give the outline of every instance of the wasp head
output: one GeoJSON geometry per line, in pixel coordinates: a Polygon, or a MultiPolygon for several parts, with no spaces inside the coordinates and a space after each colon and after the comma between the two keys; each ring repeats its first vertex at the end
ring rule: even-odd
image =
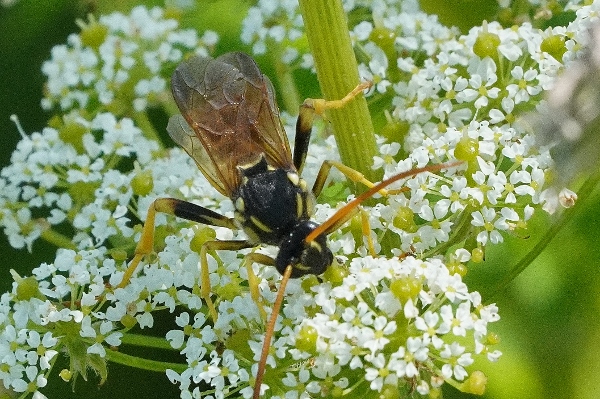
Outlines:
{"type": "Polygon", "coordinates": [[[298,222],[288,235],[284,238],[280,245],[279,253],[275,261],[275,265],[278,271],[283,274],[287,266],[290,265],[294,268],[290,277],[295,278],[308,274],[320,275],[333,263],[333,255],[331,251],[327,246],[325,234],[318,235],[315,239],[307,242],[306,237],[319,225],[309,220],[303,220],[298,222]]]}

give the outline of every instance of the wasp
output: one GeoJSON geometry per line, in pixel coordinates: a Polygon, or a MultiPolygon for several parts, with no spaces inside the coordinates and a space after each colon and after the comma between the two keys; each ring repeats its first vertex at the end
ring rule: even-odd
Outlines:
{"type": "MultiPolygon", "coordinates": [[[[308,148],[314,116],[332,108],[339,108],[369,87],[368,83],[361,84],[341,100],[332,101],[309,99],[302,104],[297,124],[293,156],[280,118],[273,86],[251,57],[243,53],[233,52],[215,58],[195,56],[181,63],[173,73],[171,83],[172,93],[181,113],[170,118],[167,128],[170,137],[189,154],[205,177],[215,189],[232,200],[236,216],[230,218],[198,205],[174,198],[157,198],[150,207],[134,257],[125,273],[120,287],[127,284],[142,258],[153,251],[155,214],[161,212],[203,224],[243,230],[247,236],[246,240],[210,241],[204,243],[200,251],[201,295],[215,321],[217,314],[211,295],[207,253],[212,250],[238,250],[264,244],[277,246],[279,250],[275,259],[258,253],[250,253],[245,260],[250,280],[254,274],[250,265],[254,262],[275,266],[283,276],[278,295],[268,325],[254,388],[254,398],[258,398],[272,334],[288,279],[311,274],[320,275],[333,263],[334,257],[326,242],[326,236],[353,216],[359,204],[396,180],[427,171],[438,170],[449,165],[437,165],[413,170],[395,176],[376,185],[367,180],[362,174],[335,161],[325,161],[311,190],[301,175],[308,148]],[[311,220],[315,202],[333,165],[352,180],[366,184],[370,189],[354,199],[321,225],[311,220]]],[[[250,281],[252,299],[259,303],[258,286],[250,281]]]]}

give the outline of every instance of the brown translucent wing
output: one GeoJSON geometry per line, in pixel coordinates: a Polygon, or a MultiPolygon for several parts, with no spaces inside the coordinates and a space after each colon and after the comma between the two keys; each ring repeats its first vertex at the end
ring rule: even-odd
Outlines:
{"type": "Polygon", "coordinates": [[[268,164],[276,168],[294,169],[288,142],[280,120],[272,85],[268,78],[261,73],[253,59],[242,53],[227,53],[215,59],[204,57],[193,57],[180,64],[174,72],[171,83],[173,95],[182,115],[177,115],[171,118],[167,130],[174,141],[186,150],[213,186],[225,195],[230,196],[241,184],[241,167],[252,165],[264,157],[268,164]]]}

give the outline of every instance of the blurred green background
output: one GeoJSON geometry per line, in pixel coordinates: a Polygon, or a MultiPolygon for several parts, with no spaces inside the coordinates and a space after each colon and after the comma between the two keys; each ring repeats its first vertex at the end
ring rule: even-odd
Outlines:
{"type": "MultiPolygon", "coordinates": [[[[504,354],[497,364],[484,364],[483,370],[489,378],[487,391],[483,398],[506,399],[536,399],[557,398],[600,399],[600,240],[600,197],[597,189],[588,201],[580,204],[567,226],[529,268],[493,298],[500,308],[501,321],[493,325],[502,340],[499,348],[504,354]]],[[[22,0],[11,7],[0,7],[0,140],[0,167],[10,162],[10,154],[20,137],[9,116],[17,113],[26,132],[39,131],[44,127],[49,116],[41,110],[40,103],[44,78],[40,70],[42,62],[49,57],[51,46],[65,42],[68,34],[79,31],[74,19],[117,9],[114,3],[104,1],[22,0]]],[[[180,391],[161,374],[139,372],[116,365],[109,365],[109,379],[102,387],[93,375],[88,382],[78,381],[74,393],[71,385],[53,378],[45,392],[49,398],[178,398],[180,391]]],[[[527,237],[506,236],[506,243],[489,249],[484,263],[473,266],[466,279],[471,289],[486,293],[493,292],[495,286],[535,243],[551,221],[549,217],[539,214],[527,237]]],[[[183,25],[216,30],[221,36],[218,52],[246,49],[238,40],[243,13],[252,3],[242,0],[200,1],[192,18],[183,18],[183,25]]],[[[0,285],[3,292],[11,289],[12,280],[8,269],[15,269],[22,275],[28,275],[33,267],[44,261],[51,262],[54,257],[54,248],[37,241],[32,252],[12,250],[4,236],[0,233],[0,285]]],[[[462,394],[452,389],[445,389],[444,398],[470,398],[475,396],[462,394]]],[[[121,1],[117,10],[126,12],[139,2],[121,1]]]]}

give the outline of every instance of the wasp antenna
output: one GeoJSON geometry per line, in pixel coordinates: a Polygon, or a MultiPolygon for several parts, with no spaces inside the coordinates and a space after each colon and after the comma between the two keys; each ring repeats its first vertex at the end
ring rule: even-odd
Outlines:
{"type": "Polygon", "coordinates": [[[412,169],[408,171],[400,173],[380,182],[361,194],[353,200],[340,209],[332,216],[308,234],[304,241],[309,244],[322,234],[329,234],[333,228],[335,228],[341,220],[348,218],[352,211],[367,199],[371,197],[381,190],[393,183],[401,179],[419,174],[425,172],[435,171],[460,165],[463,161],[456,161],[442,164],[425,166],[421,168],[412,169]]]}
{"type": "Polygon", "coordinates": [[[253,394],[253,399],[259,399],[261,387],[271,340],[273,336],[275,326],[277,317],[280,311],[286,286],[291,276],[293,269],[292,265],[288,265],[284,271],[278,292],[267,327],[264,340],[257,372],[253,394]]]}

